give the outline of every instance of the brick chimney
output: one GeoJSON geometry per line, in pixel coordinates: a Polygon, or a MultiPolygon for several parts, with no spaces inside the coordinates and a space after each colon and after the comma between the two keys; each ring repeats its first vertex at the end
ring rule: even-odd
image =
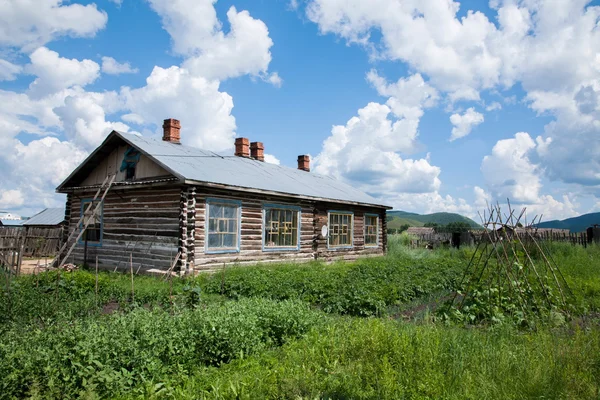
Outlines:
{"type": "Polygon", "coordinates": [[[307,155],[299,155],[298,158],[298,169],[308,172],[310,172],[310,157],[307,155]]]}
{"type": "Polygon", "coordinates": [[[250,158],[249,143],[249,139],[245,138],[236,138],[235,141],[235,156],[244,157],[250,158]]]}
{"type": "Polygon", "coordinates": [[[264,146],[262,142],[251,142],[250,147],[251,157],[259,161],[264,161],[264,146]]]}
{"type": "Polygon", "coordinates": [[[163,141],[165,141],[173,143],[180,144],[180,121],[176,119],[165,119],[163,125],[163,141]]]}

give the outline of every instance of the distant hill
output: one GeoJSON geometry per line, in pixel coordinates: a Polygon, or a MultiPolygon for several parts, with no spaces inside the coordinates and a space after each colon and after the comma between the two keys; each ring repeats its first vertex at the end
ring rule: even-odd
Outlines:
{"type": "Polygon", "coordinates": [[[537,225],[540,228],[568,229],[572,232],[580,232],[584,231],[589,227],[595,224],[600,224],[600,212],[593,213],[585,214],[580,216],[567,219],[561,221],[555,220],[544,222],[537,225]]]}
{"type": "Polygon", "coordinates": [[[481,225],[467,217],[454,213],[441,212],[423,215],[419,214],[396,210],[387,212],[388,228],[396,229],[405,224],[412,226],[422,226],[426,223],[436,223],[439,225],[446,225],[455,222],[464,222],[475,228],[481,228],[481,225]]]}

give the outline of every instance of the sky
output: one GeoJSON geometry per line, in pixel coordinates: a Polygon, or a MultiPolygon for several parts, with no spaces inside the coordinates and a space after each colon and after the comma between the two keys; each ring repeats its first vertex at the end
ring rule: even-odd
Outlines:
{"type": "Polygon", "coordinates": [[[310,154],[312,172],[330,175],[359,188],[399,210],[426,213],[444,211],[461,213],[479,221],[478,214],[490,203],[511,204],[545,220],[562,219],[600,209],[600,1],[574,0],[369,0],[107,0],[103,1],[5,0],[0,3],[0,209],[29,216],[47,207],[62,207],[66,198],[53,190],[113,129],[160,138],[163,118],[180,119],[183,144],[231,154],[236,136],[264,143],[267,161],[295,168],[298,154],[310,154]]]}

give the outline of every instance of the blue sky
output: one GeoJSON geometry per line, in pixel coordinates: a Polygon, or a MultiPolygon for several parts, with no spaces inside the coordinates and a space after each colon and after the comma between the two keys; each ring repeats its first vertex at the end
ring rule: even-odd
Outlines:
{"type": "Polygon", "coordinates": [[[475,217],[488,201],[511,201],[547,218],[562,218],[598,210],[600,130],[600,44],[598,3],[582,0],[558,2],[523,0],[462,1],[434,0],[345,0],[250,0],[39,1],[11,0],[0,6],[0,95],[4,106],[0,110],[0,169],[0,208],[27,215],[65,201],[52,190],[113,128],[157,137],[163,118],[180,118],[184,143],[223,152],[232,152],[234,136],[263,142],[270,161],[295,168],[297,154],[311,154],[313,171],[334,176],[383,199],[397,209],[419,212],[452,211],[475,217]]]}

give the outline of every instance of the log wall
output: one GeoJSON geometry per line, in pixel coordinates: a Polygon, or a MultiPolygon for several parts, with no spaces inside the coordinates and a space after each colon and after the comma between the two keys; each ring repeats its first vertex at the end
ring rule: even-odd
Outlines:
{"type": "MultiPolygon", "coordinates": [[[[374,208],[343,206],[335,203],[320,203],[273,196],[241,194],[211,189],[207,190],[198,188],[195,197],[195,240],[193,264],[196,270],[209,270],[225,264],[251,264],[259,262],[306,261],[321,259],[328,261],[339,259],[352,260],[365,255],[382,255],[386,244],[385,231],[385,211],[374,208]],[[206,253],[205,248],[206,198],[220,198],[241,201],[241,236],[240,251],[220,254],[206,253]],[[263,223],[263,203],[297,206],[301,208],[300,250],[263,251],[262,235],[263,223]],[[320,237],[322,226],[327,224],[327,210],[345,210],[354,212],[354,244],[353,248],[327,249],[327,238],[320,237]],[[365,248],[364,243],[364,213],[379,214],[379,246],[365,248]]],[[[192,252],[188,249],[188,256],[192,252]]]]}
{"type": "MultiPolygon", "coordinates": [[[[88,242],[87,260],[91,266],[94,262],[97,254],[100,266],[107,269],[129,269],[129,256],[132,254],[135,271],[141,266],[141,271],[154,268],[165,270],[169,268],[179,249],[180,243],[180,215],[181,187],[170,186],[124,189],[111,188],[105,199],[103,209],[103,234],[101,247],[88,242]]],[[[81,199],[93,199],[94,191],[78,191],[68,196],[67,213],[69,232],[75,229],[81,215],[81,199]]],[[[71,257],[66,262],[84,263],[84,243],[76,245],[71,257]]]]}
{"type": "Polygon", "coordinates": [[[345,206],[335,203],[320,203],[315,206],[314,224],[315,228],[315,258],[323,260],[330,261],[341,259],[348,260],[354,260],[361,256],[370,255],[379,255],[383,254],[387,241],[387,237],[385,227],[385,211],[380,209],[354,206],[345,206]],[[320,235],[322,227],[328,225],[328,212],[329,210],[354,212],[354,217],[353,244],[352,248],[328,248],[328,239],[320,235]],[[365,247],[364,242],[364,214],[376,214],[379,216],[378,227],[378,247],[365,247]]]}

